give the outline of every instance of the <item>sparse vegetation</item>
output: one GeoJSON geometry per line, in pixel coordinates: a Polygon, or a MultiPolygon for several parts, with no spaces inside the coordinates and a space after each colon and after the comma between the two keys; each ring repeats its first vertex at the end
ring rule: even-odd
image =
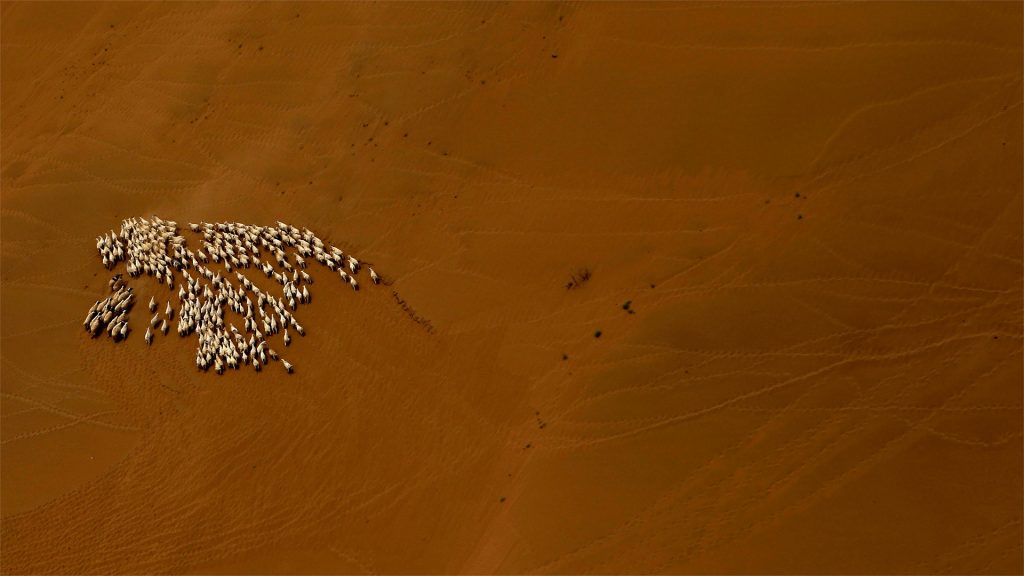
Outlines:
{"type": "Polygon", "coordinates": [[[566,285],[566,289],[571,290],[581,286],[591,278],[591,273],[589,268],[584,268],[572,274],[570,280],[566,285]]]}

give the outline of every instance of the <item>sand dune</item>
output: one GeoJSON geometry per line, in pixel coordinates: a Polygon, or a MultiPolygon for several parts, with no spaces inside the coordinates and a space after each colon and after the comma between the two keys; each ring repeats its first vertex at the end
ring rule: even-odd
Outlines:
{"type": "MultiPolygon", "coordinates": [[[[3,573],[1021,573],[1022,562],[1022,39],[1020,3],[654,4],[4,3],[0,9],[2,70],[0,443],[3,573]],[[145,315],[133,314],[134,338],[91,341],[79,326],[85,309],[109,290],[94,239],[132,216],[154,214],[173,220],[301,224],[379,266],[391,286],[355,294],[340,283],[320,283],[305,315],[309,335],[288,356],[302,370],[204,374],[193,369],[194,344],[169,338],[144,346],[145,315]],[[570,290],[565,285],[584,269],[591,277],[570,290]]],[[[133,284],[142,302],[165,288],[144,277],[133,284]]]]}

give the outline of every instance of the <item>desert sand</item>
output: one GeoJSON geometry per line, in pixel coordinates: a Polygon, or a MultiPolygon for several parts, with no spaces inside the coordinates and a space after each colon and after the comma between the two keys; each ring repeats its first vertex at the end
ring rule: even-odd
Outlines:
{"type": "MultiPolygon", "coordinates": [[[[3,2],[2,17],[0,431],[0,570],[4,573],[1021,573],[1022,562],[1022,5],[1018,3],[848,4],[75,3],[3,2]],[[389,285],[355,294],[339,282],[323,282],[304,313],[309,334],[289,353],[299,370],[237,371],[221,377],[194,368],[195,344],[170,337],[144,346],[145,313],[134,314],[128,341],[91,340],[79,325],[89,305],[109,292],[94,240],[129,217],[155,215],[182,223],[204,220],[304,226],[375,263],[389,285]]],[[[165,288],[143,277],[132,282],[142,303],[165,288]]]]}

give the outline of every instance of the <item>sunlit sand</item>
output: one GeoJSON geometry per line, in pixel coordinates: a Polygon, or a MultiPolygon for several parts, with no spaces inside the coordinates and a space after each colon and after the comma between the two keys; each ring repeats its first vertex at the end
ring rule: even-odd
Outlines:
{"type": "Polygon", "coordinates": [[[437,2],[4,2],[0,7],[0,572],[7,574],[1021,574],[1024,496],[1024,327],[1023,4],[972,2],[475,3],[437,2]]]}

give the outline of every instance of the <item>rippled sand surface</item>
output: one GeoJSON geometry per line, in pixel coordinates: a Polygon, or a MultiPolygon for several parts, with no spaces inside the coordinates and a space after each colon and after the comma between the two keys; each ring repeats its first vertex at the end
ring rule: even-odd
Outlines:
{"type": "MultiPolygon", "coordinates": [[[[2,4],[0,350],[0,571],[24,573],[1021,573],[1022,562],[1022,9],[1019,3],[722,4],[16,3],[2,4]],[[355,292],[319,271],[313,303],[299,310],[308,334],[288,350],[296,369],[203,374],[194,369],[195,342],[160,338],[148,349],[140,338],[149,316],[136,311],[128,341],[90,340],[80,325],[88,306],[108,292],[94,239],[129,217],[156,215],[178,221],[286,222],[307,228],[372,262],[391,285],[355,292]]],[[[142,303],[167,289],[144,277],[133,282],[142,303]]]]}

